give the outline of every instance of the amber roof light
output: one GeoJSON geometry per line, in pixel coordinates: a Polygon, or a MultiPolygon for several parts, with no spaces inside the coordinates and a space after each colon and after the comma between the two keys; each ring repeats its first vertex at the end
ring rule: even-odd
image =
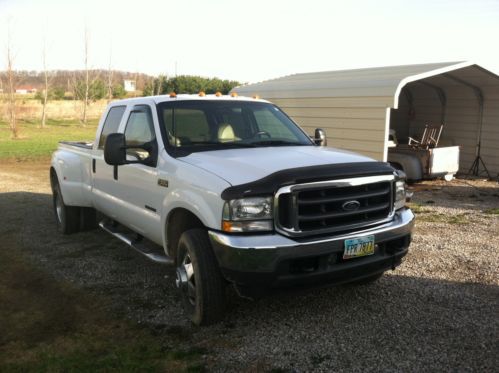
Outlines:
{"type": "Polygon", "coordinates": [[[218,92],[215,93],[215,96],[218,97],[222,96],[222,93],[218,91],[218,92]]]}
{"type": "Polygon", "coordinates": [[[204,91],[200,91],[199,94],[200,97],[205,97],[206,95],[204,91]]]}
{"type": "Polygon", "coordinates": [[[170,98],[176,98],[177,96],[175,92],[170,92],[169,95],[170,98]]]}
{"type": "Polygon", "coordinates": [[[232,92],[231,95],[231,97],[236,97],[239,95],[235,92],[232,92]]]}

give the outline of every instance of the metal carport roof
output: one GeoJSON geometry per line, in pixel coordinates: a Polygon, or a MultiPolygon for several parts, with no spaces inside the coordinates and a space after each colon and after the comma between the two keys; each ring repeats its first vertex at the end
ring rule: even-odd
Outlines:
{"type": "MultiPolygon", "coordinates": [[[[474,131],[456,137],[457,141],[464,136],[472,137],[479,156],[484,150],[494,172],[499,172],[499,156],[498,145],[493,146],[492,140],[499,144],[499,76],[472,62],[448,62],[442,63],[379,67],[362,69],[295,74],[258,83],[237,87],[233,90],[241,95],[257,95],[275,102],[308,131],[312,131],[314,127],[325,127],[334,130],[328,137],[332,145],[361,152],[381,160],[387,160],[387,134],[390,123],[390,110],[399,108],[401,93],[415,84],[422,84],[439,96],[437,101],[442,105],[442,118],[445,118],[445,111],[453,107],[452,102],[458,91],[466,90],[468,102],[474,101],[473,107],[469,106],[470,115],[475,116],[467,124],[474,131]],[[484,131],[488,136],[487,149],[480,150],[484,131]]],[[[473,160],[467,160],[462,166],[470,167],[473,160]]]]}

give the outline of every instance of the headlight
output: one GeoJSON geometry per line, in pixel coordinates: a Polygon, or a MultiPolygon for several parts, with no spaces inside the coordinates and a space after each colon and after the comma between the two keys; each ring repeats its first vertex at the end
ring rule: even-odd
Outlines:
{"type": "Polygon", "coordinates": [[[272,201],[273,201],[272,197],[252,197],[234,200],[226,202],[224,206],[223,213],[222,230],[230,232],[268,231],[273,229],[272,201]]]}
{"type": "Polygon", "coordinates": [[[394,206],[395,210],[401,209],[401,208],[405,207],[406,199],[406,189],[405,180],[397,180],[395,184],[395,199],[394,206]]]}

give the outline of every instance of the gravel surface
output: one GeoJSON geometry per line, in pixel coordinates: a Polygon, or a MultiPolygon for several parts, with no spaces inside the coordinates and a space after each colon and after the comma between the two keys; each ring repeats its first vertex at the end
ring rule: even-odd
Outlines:
{"type": "Polygon", "coordinates": [[[494,182],[457,180],[447,183],[436,181],[416,184],[413,205],[418,218],[410,252],[402,265],[372,285],[346,286],[311,291],[300,294],[284,294],[252,302],[230,295],[227,317],[221,324],[204,328],[196,328],[187,322],[174,286],[174,270],[148,262],[115,239],[99,230],[68,236],[59,235],[56,231],[52,212],[47,163],[9,163],[0,165],[0,246],[6,245],[30,258],[33,263],[60,279],[100,296],[111,312],[122,314],[150,329],[161,342],[174,346],[201,347],[206,350],[205,362],[208,369],[218,371],[380,371],[496,371],[498,366],[499,328],[499,185],[494,182]]]}

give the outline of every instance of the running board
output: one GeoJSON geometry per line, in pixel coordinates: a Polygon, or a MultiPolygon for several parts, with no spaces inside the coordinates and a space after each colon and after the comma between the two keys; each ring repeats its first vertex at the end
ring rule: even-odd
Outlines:
{"type": "Polygon", "coordinates": [[[173,265],[174,261],[171,257],[161,254],[157,252],[149,246],[143,243],[141,239],[135,239],[131,237],[133,233],[128,234],[118,231],[117,227],[110,224],[103,220],[98,224],[101,228],[125,243],[138,252],[154,262],[166,265],[173,265]]]}

